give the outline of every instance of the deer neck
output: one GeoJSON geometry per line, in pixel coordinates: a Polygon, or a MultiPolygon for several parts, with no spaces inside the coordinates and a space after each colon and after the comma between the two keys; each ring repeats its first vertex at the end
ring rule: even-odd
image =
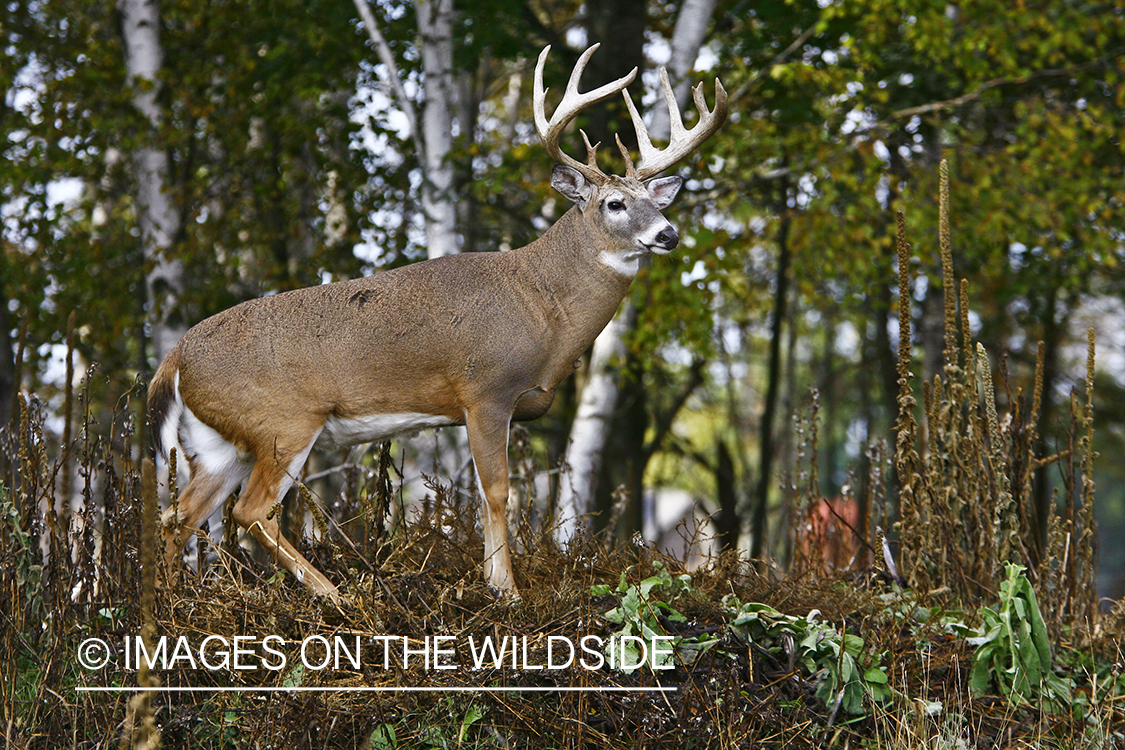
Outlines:
{"type": "Polygon", "coordinates": [[[633,276],[616,271],[604,258],[610,254],[603,240],[589,230],[580,209],[572,208],[542,236],[519,252],[527,270],[535,279],[535,284],[542,296],[548,314],[566,324],[590,329],[590,342],[612,317],[628,292],[633,276]]]}

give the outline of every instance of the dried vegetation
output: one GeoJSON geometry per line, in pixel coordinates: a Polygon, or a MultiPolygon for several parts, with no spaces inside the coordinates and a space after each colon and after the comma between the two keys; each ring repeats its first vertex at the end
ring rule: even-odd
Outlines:
{"type": "MultiPolygon", "coordinates": [[[[1038,456],[1034,431],[1039,394],[1006,393],[1007,414],[997,415],[989,356],[972,342],[966,325],[968,290],[948,299],[945,375],[924,384],[919,406],[906,350],[900,363],[901,411],[892,455],[873,461],[865,485],[876,500],[898,494],[895,553],[907,589],[899,588],[883,568],[824,574],[800,556],[789,570],[724,555],[686,578],[681,564],[647,547],[588,537],[562,553],[542,526],[519,519],[517,571],[524,599],[515,605],[498,603],[482,582],[475,514],[438,482],[424,506],[389,530],[382,522],[395,501],[388,451],[371,456],[370,480],[354,475],[332,515],[341,522],[323,541],[303,540],[307,557],[351,596],[354,606],[342,611],[313,600],[299,584],[230,539],[214,548],[201,536],[203,569],[162,571],[155,550],[156,478],[136,457],[131,398],[99,427],[89,415],[89,398],[79,393],[80,419],[65,415],[67,441],[53,444],[42,403],[21,395],[18,421],[4,433],[0,470],[0,729],[9,747],[321,748],[496,747],[524,748],[1111,747],[1125,742],[1125,685],[1119,671],[1125,611],[1100,612],[1094,596],[1090,392],[1072,402],[1072,440],[1057,456],[1038,456]],[[970,689],[981,605],[995,606],[1008,560],[1024,566],[1041,605],[1053,655],[1050,673],[1070,681],[1072,704],[970,689]],[[671,670],[587,668],[542,669],[552,635],[574,643],[587,634],[605,638],[627,627],[655,629],[676,639],[677,658],[671,670]],[[274,635],[284,668],[210,669],[181,658],[170,669],[125,669],[138,637],[151,649],[161,636],[219,644],[274,635]],[[1058,465],[1064,486],[1052,506],[1050,533],[1042,547],[1029,541],[1032,470],[1048,461],[1058,465]],[[312,668],[301,664],[299,644],[333,642],[365,644],[363,662],[312,668]],[[516,659],[474,669],[466,643],[519,638],[516,659]],[[82,649],[94,637],[110,645],[109,664],[95,670],[81,667],[82,649]],[[424,655],[437,636],[456,647],[454,669],[440,669],[424,655]],[[405,640],[416,656],[374,649],[383,635],[405,640]],[[844,675],[845,659],[859,671],[825,694],[825,681],[844,675]],[[76,509],[63,508],[63,486],[77,487],[76,509]],[[85,691],[90,688],[156,688],[149,692],[85,691]],[[675,691],[608,691],[659,686],[675,691]],[[847,711],[849,694],[862,708],[847,711]]],[[[900,288],[909,289],[909,247],[900,221],[900,288]]],[[[811,505],[816,492],[794,486],[789,501],[811,505]]],[[[870,521],[869,549],[881,549],[876,522],[870,521]]],[[[942,249],[948,259],[948,235],[943,218],[942,249]]]]}

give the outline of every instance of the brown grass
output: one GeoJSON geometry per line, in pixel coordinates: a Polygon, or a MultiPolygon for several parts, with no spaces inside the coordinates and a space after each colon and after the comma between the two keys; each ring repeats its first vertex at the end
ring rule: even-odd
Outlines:
{"type": "MultiPolygon", "coordinates": [[[[889,614],[880,595],[889,593],[882,582],[761,575],[743,560],[728,555],[694,576],[691,593],[671,602],[688,620],[666,624],[671,633],[716,633],[722,640],[696,663],[655,677],[652,672],[621,673],[575,667],[551,672],[508,667],[441,671],[366,659],[364,667],[303,671],[172,669],[154,673],[161,686],[224,687],[602,687],[662,685],[678,688],[675,693],[463,692],[156,692],[143,699],[123,693],[82,693],[78,686],[142,685],[142,675],[114,666],[92,672],[77,666],[76,648],[86,638],[98,636],[118,649],[114,664],[123,664],[120,643],[142,631],[144,619],[141,539],[144,483],[136,465],[108,453],[91,465],[108,515],[100,558],[93,543],[79,542],[73,560],[59,553],[74,542],[35,513],[21,490],[14,492],[23,533],[43,534],[50,555],[24,543],[13,516],[7,517],[0,539],[0,585],[5,623],[0,642],[5,731],[9,747],[146,747],[155,738],[166,748],[303,747],[354,748],[395,737],[394,747],[750,747],[840,747],[865,741],[913,748],[951,731],[950,720],[978,747],[1068,746],[1085,732],[1081,719],[1013,708],[998,698],[970,696],[966,683],[971,649],[936,626],[905,629],[904,619],[889,614]],[[813,698],[816,680],[768,650],[739,642],[725,632],[720,599],[730,593],[800,615],[815,609],[880,651],[900,697],[850,724],[813,698]],[[944,710],[934,719],[920,711],[921,700],[940,702],[944,710]],[[70,592],[79,580],[88,586],[79,596],[70,592]]],[[[528,637],[530,662],[542,664],[547,635],[607,634],[612,627],[602,617],[617,602],[589,594],[594,583],[615,585],[624,569],[633,583],[654,572],[657,561],[679,575],[682,566],[649,549],[587,538],[565,554],[544,533],[525,527],[518,531],[525,548],[516,565],[524,599],[514,606],[498,603],[481,580],[478,552],[483,546],[470,516],[454,513],[439,486],[428,513],[416,515],[393,537],[370,549],[303,541],[308,556],[355,599],[355,608],[343,612],[312,600],[298,582],[239,547],[221,549],[202,574],[185,570],[178,585],[155,592],[152,635],[185,636],[195,644],[208,636],[281,636],[291,663],[296,663],[295,645],[309,636],[396,635],[420,644],[427,636],[452,636],[457,644],[487,635],[528,637]]],[[[28,477],[36,477],[34,448],[27,446],[28,477]]],[[[1121,721],[1120,705],[1106,715],[1121,721]]]]}

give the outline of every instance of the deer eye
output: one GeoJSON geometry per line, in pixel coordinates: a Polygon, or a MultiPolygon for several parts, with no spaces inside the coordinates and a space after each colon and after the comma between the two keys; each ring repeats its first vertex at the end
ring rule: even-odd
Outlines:
{"type": "Polygon", "coordinates": [[[621,211],[625,210],[625,205],[622,201],[618,200],[612,200],[608,202],[607,207],[612,211],[621,211]]]}

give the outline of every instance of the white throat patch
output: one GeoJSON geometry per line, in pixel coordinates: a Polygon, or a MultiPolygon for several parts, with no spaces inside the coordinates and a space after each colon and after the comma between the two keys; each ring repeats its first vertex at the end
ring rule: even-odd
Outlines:
{"type": "Polygon", "coordinates": [[[642,254],[640,253],[625,255],[614,254],[603,250],[598,254],[598,261],[620,275],[633,278],[639,270],[639,260],[642,254]]]}

